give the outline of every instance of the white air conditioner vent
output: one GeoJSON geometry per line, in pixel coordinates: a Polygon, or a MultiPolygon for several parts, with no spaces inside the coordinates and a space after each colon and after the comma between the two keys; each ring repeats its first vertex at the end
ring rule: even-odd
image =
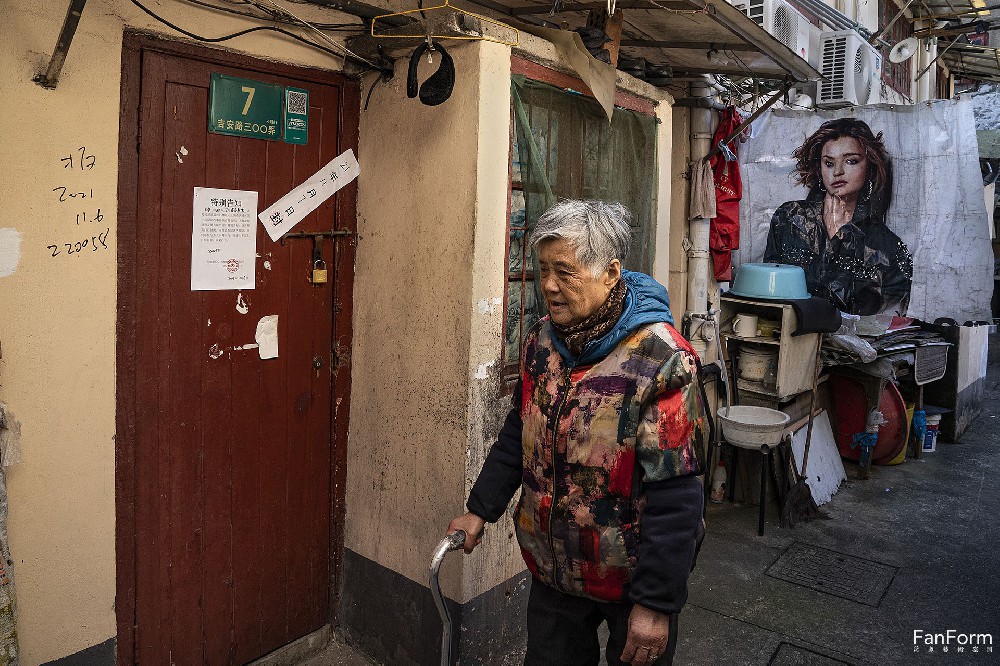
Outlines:
{"type": "Polygon", "coordinates": [[[818,42],[820,29],[813,24],[794,7],[783,0],[729,0],[731,4],[745,14],[795,53],[817,67],[816,49],[818,42]]]}
{"type": "Polygon", "coordinates": [[[772,24],[772,33],[775,38],[786,45],[793,51],[798,52],[798,44],[799,22],[800,16],[797,12],[784,2],[775,2],[772,24]]]}
{"type": "Polygon", "coordinates": [[[879,102],[881,66],[882,62],[880,54],[854,30],[823,33],[820,38],[820,49],[821,55],[820,70],[825,80],[820,81],[817,102],[817,106],[825,108],[837,108],[847,106],[872,104],[879,102]]]}

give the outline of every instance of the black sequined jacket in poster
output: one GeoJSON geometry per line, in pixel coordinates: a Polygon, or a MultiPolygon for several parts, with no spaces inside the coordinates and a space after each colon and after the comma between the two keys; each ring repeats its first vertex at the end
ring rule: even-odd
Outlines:
{"type": "Polygon", "coordinates": [[[880,313],[905,314],[909,300],[912,277],[912,260],[906,245],[884,223],[882,217],[871,218],[866,202],[859,201],[851,222],[841,227],[832,239],[828,237],[823,220],[823,197],[816,197],[801,201],[790,201],[781,205],[773,214],[763,261],[801,266],[804,270],[809,294],[830,300],[841,312],[863,315],[880,313]]]}

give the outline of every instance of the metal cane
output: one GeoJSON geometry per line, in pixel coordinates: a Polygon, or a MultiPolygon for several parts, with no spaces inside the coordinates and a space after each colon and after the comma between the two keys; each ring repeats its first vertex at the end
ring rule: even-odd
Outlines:
{"type": "Polygon", "coordinates": [[[439,580],[439,571],[442,561],[448,552],[463,548],[466,538],[466,533],[460,529],[447,535],[437,546],[431,561],[429,576],[429,585],[437,608],[443,623],[441,651],[441,666],[452,666],[451,656],[452,636],[453,631],[451,618],[440,589],[439,580]]]}

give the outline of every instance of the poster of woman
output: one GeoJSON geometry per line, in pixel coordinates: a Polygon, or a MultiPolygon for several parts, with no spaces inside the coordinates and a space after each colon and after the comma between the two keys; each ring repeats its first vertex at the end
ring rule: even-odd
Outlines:
{"type": "Polygon", "coordinates": [[[912,282],[912,260],[906,245],[885,223],[892,192],[892,163],[883,143],[881,133],[876,135],[864,121],[853,118],[842,118],[825,122],[795,150],[795,179],[809,190],[806,200],[784,202],[773,214],[763,261],[796,265],[804,269],[809,293],[830,301],[845,313],[867,315],[882,313],[905,315],[912,282]]]}
{"type": "Polygon", "coordinates": [[[734,255],[734,264],[775,260],[804,267],[811,293],[834,302],[842,311],[863,314],[879,312],[901,313],[928,321],[947,316],[960,322],[989,318],[993,286],[993,254],[990,242],[991,224],[985,207],[972,102],[960,99],[901,106],[880,105],[836,110],[773,110],[754,126],[752,136],[739,150],[744,195],[740,203],[740,248],[734,255]]]}

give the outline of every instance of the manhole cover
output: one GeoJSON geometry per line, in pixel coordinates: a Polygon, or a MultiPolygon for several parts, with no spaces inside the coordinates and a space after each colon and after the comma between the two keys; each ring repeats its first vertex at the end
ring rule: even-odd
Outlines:
{"type": "Polygon", "coordinates": [[[896,571],[895,567],[859,558],[818,547],[796,542],[766,571],[768,576],[870,606],[878,606],[896,571]]]}
{"type": "Polygon", "coordinates": [[[842,661],[789,643],[781,643],[769,662],[769,666],[850,666],[849,662],[842,661]]]}

